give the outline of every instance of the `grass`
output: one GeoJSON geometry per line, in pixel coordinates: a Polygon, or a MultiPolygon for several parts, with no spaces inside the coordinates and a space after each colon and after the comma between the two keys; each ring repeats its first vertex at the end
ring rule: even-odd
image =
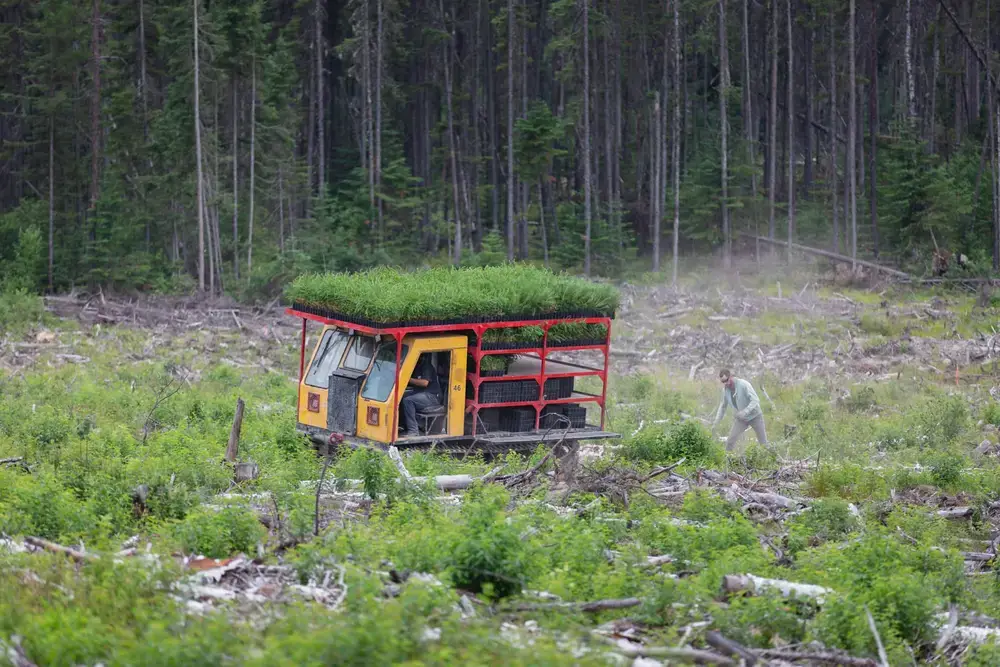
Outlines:
{"type": "MultiPolygon", "coordinates": [[[[720,397],[717,381],[689,380],[686,367],[610,378],[609,429],[623,434],[622,444],[586,466],[631,465],[643,472],[688,456],[677,474],[696,480],[699,467],[728,468],[766,486],[788,459],[819,458],[800,485],[783,492],[816,500],[783,526],[754,520],[713,492],[698,490],[668,502],[635,492],[627,505],[580,491],[550,498],[545,487],[521,499],[494,485],[473,488],[455,505],[400,483],[394,465],[382,453],[360,448],[333,459],[328,479],[364,479],[369,497],[352,517],[338,518],[313,538],[314,497],[300,483],[316,479],[323,464],[294,432],[295,342],[265,350],[230,332],[194,331],[172,337],[110,327],[76,330],[64,324],[58,340],[90,363],[63,364],[52,349],[22,371],[0,374],[0,458],[24,456],[32,470],[0,466],[0,530],[18,539],[28,533],[110,554],[136,533],[161,557],[157,568],[140,558],[73,563],[61,555],[0,553],[0,642],[17,636],[34,664],[430,664],[593,665],[609,663],[591,631],[626,616],[641,625],[649,646],[703,645],[702,630],[686,630],[710,617],[713,629],[750,647],[771,648],[816,640],[859,656],[877,656],[865,609],[874,617],[892,665],[933,662],[933,616],[951,605],[996,617],[1000,612],[1000,591],[994,577],[963,577],[961,551],[978,551],[965,540],[990,540],[992,527],[982,512],[971,522],[944,521],[918,499],[941,494],[979,508],[1000,497],[1000,465],[970,456],[974,445],[997,434],[978,424],[1000,422],[1000,410],[985,388],[943,386],[906,372],[900,381],[852,383],[833,378],[790,382],[768,375],[754,378],[775,452],[750,447],[747,459],[727,458],[697,418],[710,418],[720,397]],[[170,593],[185,576],[169,554],[197,551],[212,556],[255,555],[260,542],[265,563],[292,565],[304,583],[332,564],[344,567],[348,593],[340,612],[306,601],[290,606],[262,603],[265,613],[252,618],[239,606],[193,618],[170,593]],[[724,574],[744,573],[827,586],[835,591],[823,607],[769,596],[721,598],[718,584],[724,574]],[[568,602],[637,596],[642,606],[597,614],[506,611],[531,591],[546,591],[568,602]],[[261,465],[261,479],[231,489],[231,473],[221,462],[237,396],[247,401],[240,455],[261,465]],[[262,497],[266,515],[275,504],[286,518],[285,531],[303,542],[280,548],[257,521],[256,497],[262,497]],[[146,513],[134,513],[130,493],[140,483],[150,486],[146,513]],[[471,590],[498,610],[475,604],[476,615],[462,613],[461,596],[471,590]],[[233,363],[266,357],[279,373],[233,363]],[[387,596],[390,569],[411,577],[387,596]],[[645,567],[649,555],[674,557],[660,568],[645,567]]],[[[452,458],[429,452],[405,456],[412,475],[482,474],[497,465],[520,471],[542,458],[544,447],[530,456],[452,458]]],[[[962,656],[967,665],[997,664],[996,647],[981,647],[962,656]]],[[[761,338],[789,330],[789,321],[769,315],[756,324],[761,338]]]]}
{"type": "Polygon", "coordinates": [[[405,322],[427,320],[460,320],[464,318],[489,318],[544,317],[560,313],[613,315],[618,305],[618,293],[614,287],[531,266],[510,264],[504,266],[473,268],[441,268],[410,272],[382,267],[355,274],[339,273],[302,275],[289,286],[286,294],[291,302],[373,322],[405,322]]]}

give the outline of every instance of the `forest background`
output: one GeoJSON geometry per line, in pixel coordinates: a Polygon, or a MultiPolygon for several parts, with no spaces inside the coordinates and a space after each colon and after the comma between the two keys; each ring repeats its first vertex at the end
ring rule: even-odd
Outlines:
{"type": "Polygon", "coordinates": [[[53,291],[97,284],[113,290],[224,292],[239,298],[268,298],[301,271],[355,269],[379,263],[489,263],[520,258],[589,274],[620,276],[638,267],[670,270],[670,256],[715,254],[726,266],[753,233],[928,272],[933,247],[967,255],[972,272],[986,275],[1000,263],[997,70],[997,21],[990,0],[537,0],[349,0],[1,0],[0,13],[0,281],[10,290],[53,291]]]}

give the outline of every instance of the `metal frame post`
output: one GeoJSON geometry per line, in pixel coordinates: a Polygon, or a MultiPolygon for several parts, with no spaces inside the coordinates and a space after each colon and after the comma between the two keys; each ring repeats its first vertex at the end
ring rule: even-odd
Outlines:
{"type": "Polygon", "coordinates": [[[304,375],[305,349],[306,341],[306,335],[307,319],[303,318],[302,321],[302,326],[300,350],[300,366],[299,383],[302,382],[304,375]]]}

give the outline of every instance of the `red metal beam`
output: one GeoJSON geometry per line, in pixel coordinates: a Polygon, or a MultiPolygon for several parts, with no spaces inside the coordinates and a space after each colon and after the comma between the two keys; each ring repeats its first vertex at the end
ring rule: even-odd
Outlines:
{"type": "Polygon", "coordinates": [[[300,352],[300,369],[299,382],[302,382],[304,375],[304,361],[305,355],[306,333],[307,320],[303,318],[302,325],[300,352]]]}
{"type": "Polygon", "coordinates": [[[389,442],[393,443],[397,440],[400,405],[399,394],[399,388],[400,366],[402,350],[402,335],[396,335],[396,352],[395,369],[393,410],[392,411],[393,416],[392,425],[389,442]]]}

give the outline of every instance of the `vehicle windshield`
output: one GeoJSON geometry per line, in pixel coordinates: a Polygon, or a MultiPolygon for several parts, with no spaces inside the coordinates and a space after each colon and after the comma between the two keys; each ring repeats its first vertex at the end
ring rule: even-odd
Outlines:
{"type": "Polygon", "coordinates": [[[367,370],[375,351],[376,344],[374,338],[369,336],[356,336],[348,351],[343,364],[344,367],[352,370],[361,371],[367,370]]]}
{"type": "Polygon", "coordinates": [[[328,388],[329,378],[332,372],[339,364],[348,340],[347,335],[341,331],[330,329],[325,332],[319,346],[318,350],[305,378],[305,383],[310,386],[321,388],[328,388]]]}
{"type": "MultiPolygon", "coordinates": [[[[380,347],[362,393],[362,397],[366,399],[381,402],[388,400],[394,386],[396,365],[396,344],[393,340],[380,347]]],[[[408,347],[404,345],[402,349],[403,358],[405,359],[408,347]]]]}

